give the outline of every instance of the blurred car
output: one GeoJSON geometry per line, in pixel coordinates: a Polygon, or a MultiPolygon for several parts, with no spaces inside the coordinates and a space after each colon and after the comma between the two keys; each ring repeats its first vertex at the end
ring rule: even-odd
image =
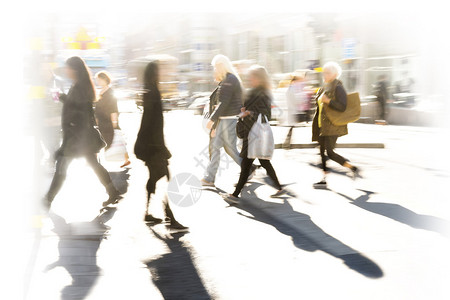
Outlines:
{"type": "Polygon", "coordinates": [[[393,101],[392,105],[399,107],[408,107],[410,108],[415,106],[416,99],[418,96],[418,94],[414,93],[408,93],[402,92],[404,93],[394,93],[393,96],[393,101]]]}
{"type": "Polygon", "coordinates": [[[177,109],[187,109],[191,103],[196,99],[191,96],[191,98],[186,90],[185,92],[180,92],[179,95],[179,99],[177,99],[176,106],[177,109]]]}
{"type": "Polygon", "coordinates": [[[188,109],[193,110],[195,115],[202,115],[205,108],[205,106],[209,104],[209,101],[210,93],[208,92],[204,93],[200,93],[196,94],[194,99],[192,103],[189,105],[188,109]]]}

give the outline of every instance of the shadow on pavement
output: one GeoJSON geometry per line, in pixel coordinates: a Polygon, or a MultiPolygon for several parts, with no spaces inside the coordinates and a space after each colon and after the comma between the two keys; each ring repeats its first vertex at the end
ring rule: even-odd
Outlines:
{"type": "MultiPolygon", "coordinates": [[[[297,198],[297,194],[293,191],[288,188],[290,185],[294,185],[295,183],[294,182],[285,184],[281,183],[281,185],[286,192],[283,197],[277,197],[280,199],[288,199],[289,197],[293,198],[297,198]]],[[[268,185],[272,187],[276,190],[277,189],[273,181],[270,177],[266,176],[262,178],[261,177],[261,181],[268,185]]]]}
{"type": "Polygon", "coordinates": [[[100,269],[97,265],[96,255],[107,228],[96,219],[90,222],[74,223],[66,223],[65,219],[51,212],[50,217],[54,224],[54,231],[59,237],[58,249],[59,253],[59,260],[46,267],[45,272],[49,271],[57,267],[64,267],[72,278],[72,283],[64,287],[61,291],[61,300],[74,300],[85,299],[96,283],[100,274],[100,269]]]}
{"type": "Polygon", "coordinates": [[[212,299],[208,292],[204,286],[202,281],[193,262],[191,255],[188,249],[180,239],[186,234],[185,232],[173,233],[168,236],[162,236],[152,229],[155,236],[166,244],[170,250],[170,253],[165,254],[155,260],[150,261],[146,263],[151,273],[153,281],[158,288],[165,299],[167,300],[200,299],[212,299]]]}
{"type": "Polygon", "coordinates": [[[351,269],[369,278],[379,278],[383,276],[383,272],[377,264],[362,254],[343,243],[325,232],[311,220],[310,216],[296,211],[292,207],[285,199],[282,204],[264,201],[258,198],[254,191],[262,184],[256,183],[249,186],[243,190],[243,197],[249,201],[242,201],[238,208],[251,214],[251,217],[240,214],[246,217],[275,227],[281,233],[291,237],[294,244],[297,248],[307,251],[322,251],[341,260],[351,269]],[[277,211],[281,213],[280,217],[289,219],[298,223],[298,228],[294,228],[279,221],[264,211],[265,210],[277,211]]]}
{"type": "Polygon", "coordinates": [[[381,215],[414,228],[418,229],[422,229],[439,233],[448,238],[450,238],[449,230],[450,228],[450,222],[444,219],[428,215],[418,214],[409,209],[397,204],[378,202],[368,202],[370,196],[376,192],[361,190],[364,194],[355,199],[341,193],[333,191],[337,194],[349,200],[351,204],[370,212],[381,215]]]}
{"type": "Polygon", "coordinates": [[[93,222],[96,221],[101,224],[105,224],[107,222],[112,219],[117,210],[117,208],[115,207],[105,207],[102,211],[93,221],[93,222]]]}
{"type": "MultiPolygon", "coordinates": [[[[343,171],[328,167],[328,172],[340,175],[347,175],[348,173],[347,171],[343,171]]],[[[320,163],[313,163],[309,162],[308,164],[313,167],[317,168],[322,169],[322,164],[320,163]]],[[[329,160],[328,158],[327,160],[329,160]]]]}
{"type": "Polygon", "coordinates": [[[121,195],[127,193],[128,189],[128,181],[130,177],[129,170],[128,168],[118,172],[109,172],[109,174],[111,178],[114,185],[121,195]]]}

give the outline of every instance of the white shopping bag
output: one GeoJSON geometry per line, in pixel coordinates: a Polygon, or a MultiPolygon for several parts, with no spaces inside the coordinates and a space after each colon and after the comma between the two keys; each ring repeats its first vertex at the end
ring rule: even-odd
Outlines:
{"type": "Polygon", "coordinates": [[[127,153],[126,144],[124,137],[120,129],[115,129],[114,131],[114,135],[113,140],[110,147],[105,151],[105,159],[109,161],[123,161],[125,158],[125,154],[127,153]]]}
{"type": "Polygon", "coordinates": [[[270,160],[272,158],[274,150],[274,139],[272,131],[269,123],[266,116],[264,116],[266,122],[262,124],[261,118],[261,114],[259,114],[257,120],[253,125],[249,133],[248,140],[248,158],[254,159],[257,158],[270,160]]]}

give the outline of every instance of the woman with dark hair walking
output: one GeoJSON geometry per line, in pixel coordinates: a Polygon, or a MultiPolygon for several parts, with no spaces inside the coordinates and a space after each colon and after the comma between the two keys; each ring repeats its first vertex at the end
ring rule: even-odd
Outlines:
{"type": "MultiPolygon", "coordinates": [[[[106,150],[110,148],[114,138],[115,130],[120,128],[118,122],[119,113],[118,111],[117,100],[111,87],[111,83],[112,79],[108,72],[104,71],[99,71],[95,76],[96,80],[98,84],[101,88],[97,102],[95,104],[95,113],[97,120],[99,129],[107,145],[106,150]]],[[[125,152],[124,157],[124,162],[121,166],[121,168],[125,167],[130,165],[129,156],[127,152],[125,152]]]]}
{"type": "MultiPolygon", "coordinates": [[[[164,125],[161,95],[158,88],[159,74],[158,62],[154,61],[148,64],[145,70],[144,77],[144,87],[145,91],[143,96],[144,108],[140,129],[137,138],[134,149],[137,158],[144,161],[149,171],[150,176],[146,186],[147,190],[147,201],[146,214],[144,220],[155,224],[162,223],[161,219],[155,217],[148,212],[151,196],[156,191],[156,184],[161,178],[166,177],[168,181],[170,178],[168,167],[168,161],[171,157],[171,154],[165,145],[163,129],[164,125]]],[[[173,229],[187,229],[176,220],[170,208],[168,201],[166,199],[164,202],[166,217],[170,218],[170,227],[173,229]]]]}
{"type": "Polygon", "coordinates": [[[95,127],[96,123],[94,115],[93,102],[95,99],[95,91],[88,68],[80,57],[75,56],[70,58],[66,62],[66,76],[74,82],[67,95],[63,94],[59,95],[59,100],[63,103],[62,116],[62,121],[63,141],[61,146],[55,154],[56,160],[56,170],[49,190],[45,198],[45,207],[50,208],[52,201],[60,190],[64,182],[69,165],[74,158],[84,157],[106,189],[110,199],[102,203],[105,206],[114,203],[120,198],[119,193],[114,186],[108,172],[99,162],[97,158],[97,153],[106,145],[101,135],[95,127]]]}
{"type": "MultiPolygon", "coordinates": [[[[267,122],[271,116],[271,103],[270,80],[269,76],[265,68],[261,66],[252,66],[249,71],[249,81],[252,89],[249,91],[239,116],[244,124],[243,143],[242,149],[240,155],[242,159],[240,176],[234,192],[232,194],[222,193],[221,194],[225,201],[235,204],[239,204],[239,196],[252,171],[252,164],[256,158],[249,158],[248,152],[249,144],[249,135],[252,127],[258,119],[259,114],[263,123],[267,122]]],[[[286,192],[280,184],[275,171],[269,159],[264,159],[258,158],[261,165],[266,170],[268,175],[272,180],[277,192],[270,197],[275,197],[283,196],[286,192]]]]}

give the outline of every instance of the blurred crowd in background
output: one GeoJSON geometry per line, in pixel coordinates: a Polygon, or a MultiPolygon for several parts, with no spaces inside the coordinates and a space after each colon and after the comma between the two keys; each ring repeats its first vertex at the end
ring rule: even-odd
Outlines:
{"type": "Polygon", "coordinates": [[[35,16],[31,19],[25,42],[27,46],[24,61],[25,82],[28,100],[32,100],[30,112],[33,116],[45,118],[40,124],[46,124],[48,132],[59,125],[60,107],[49,101],[52,89],[68,90],[70,83],[63,75],[62,68],[66,59],[76,55],[84,59],[93,74],[106,69],[111,75],[118,100],[132,100],[139,107],[141,99],[142,70],[149,61],[159,60],[161,68],[161,89],[165,110],[188,109],[201,113],[209,96],[215,85],[212,74],[211,58],[221,52],[229,57],[243,79],[244,87],[248,87],[246,73],[251,64],[265,65],[271,77],[274,97],[273,119],[281,124],[310,120],[312,113],[308,102],[321,84],[321,66],[328,61],[337,61],[343,68],[342,80],[348,92],[358,91],[361,96],[362,104],[361,122],[407,125],[437,125],[440,119],[436,114],[446,109],[445,97],[442,92],[443,79],[434,72],[440,62],[433,43],[427,39],[429,29],[417,18],[413,23],[411,14],[322,14],[318,13],[302,14],[188,14],[120,15],[116,13],[99,16],[91,14],[52,14],[35,16]]]}

